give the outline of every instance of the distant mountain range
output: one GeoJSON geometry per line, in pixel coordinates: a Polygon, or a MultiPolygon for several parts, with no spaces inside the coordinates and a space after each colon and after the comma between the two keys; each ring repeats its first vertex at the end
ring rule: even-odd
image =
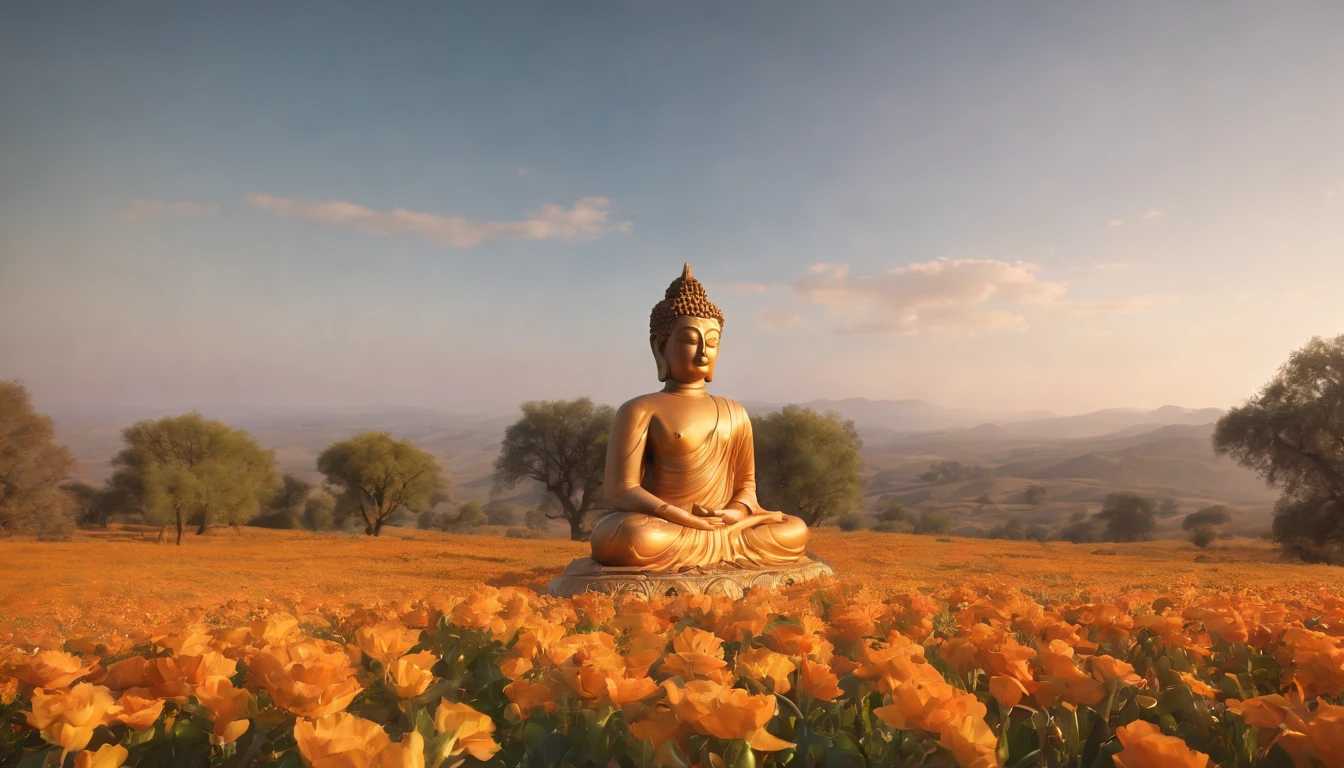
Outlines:
{"type": "MultiPolygon", "coordinates": [[[[892,433],[927,432],[945,430],[966,430],[982,437],[1013,436],[1080,438],[1111,434],[1123,429],[1132,429],[1139,433],[1170,424],[1198,425],[1216,422],[1225,411],[1215,408],[1193,409],[1170,405],[1147,411],[1136,408],[1111,408],[1073,416],[1058,416],[1047,411],[1010,412],[944,408],[918,399],[892,400],[868,400],[861,397],[837,400],[813,400],[801,404],[819,411],[835,411],[845,418],[853,420],[860,432],[870,436],[892,433]]],[[[750,414],[764,413],[779,409],[779,404],[749,402],[744,404],[750,414]]]]}

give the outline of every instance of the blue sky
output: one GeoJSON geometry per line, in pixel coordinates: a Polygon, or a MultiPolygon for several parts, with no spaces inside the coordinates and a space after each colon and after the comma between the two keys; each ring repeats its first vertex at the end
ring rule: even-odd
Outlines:
{"type": "Polygon", "coordinates": [[[0,377],[25,380],[42,406],[77,404],[481,407],[587,394],[614,403],[657,387],[646,339],[648,310],[687,260],[727,317],[715,391],[742,400],[800,401],[818,397],[920,398],[951,407],[1077,412],[1112,406],[1232,406],[1253,393],[1308,337],[1344,333],[1344,45],[1344,7],[1334,3],[1126,3],[1091,9],[1042,3],[570,3],[395,4],[353,11],[326,4],[32,6],[4,12],[0,41],[0,377]]]}

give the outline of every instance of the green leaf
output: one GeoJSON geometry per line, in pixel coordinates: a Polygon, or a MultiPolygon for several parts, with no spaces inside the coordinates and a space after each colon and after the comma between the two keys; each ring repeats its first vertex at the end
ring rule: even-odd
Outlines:
{"type": "Polygon", "coordinates": [[[17,764],[16,768],[42,768],[46,763],[50,755],[58,749],[53,746],[33,753],[24,758],[17,764]]]}

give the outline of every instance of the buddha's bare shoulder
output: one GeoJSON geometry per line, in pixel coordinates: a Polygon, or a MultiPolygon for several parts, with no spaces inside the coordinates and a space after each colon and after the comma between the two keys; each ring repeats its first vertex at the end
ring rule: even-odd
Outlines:
{"type": "Polygon", "coordinates": [[[658,405],[661,398],[666,397],[663,393],[655,392],[637,396],[628,400],[617,409],[617,418],[636,419],[646,418],[658,410],[658,405]]]}

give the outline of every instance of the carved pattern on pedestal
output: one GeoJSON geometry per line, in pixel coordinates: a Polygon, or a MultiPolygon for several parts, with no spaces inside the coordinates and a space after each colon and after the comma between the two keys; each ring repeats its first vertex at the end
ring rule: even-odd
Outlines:
{"type": "Polygon", "coordinates": [[[565,597],[590,591],[619,596],[628,594],[650,599],[657,596],[697,594],[726,595],[739,600],[749,589],[787,586],[817,579],[834,577],[835,573],[829,565],[813,556],[796,564],[756,568],[739,568],[728,566],[691,569],[676,573],[648,573],[635,568],[604,567],[590,558],[576,559],[558,576],[549,583],[547,592],[552,596],[565,597]]]}

